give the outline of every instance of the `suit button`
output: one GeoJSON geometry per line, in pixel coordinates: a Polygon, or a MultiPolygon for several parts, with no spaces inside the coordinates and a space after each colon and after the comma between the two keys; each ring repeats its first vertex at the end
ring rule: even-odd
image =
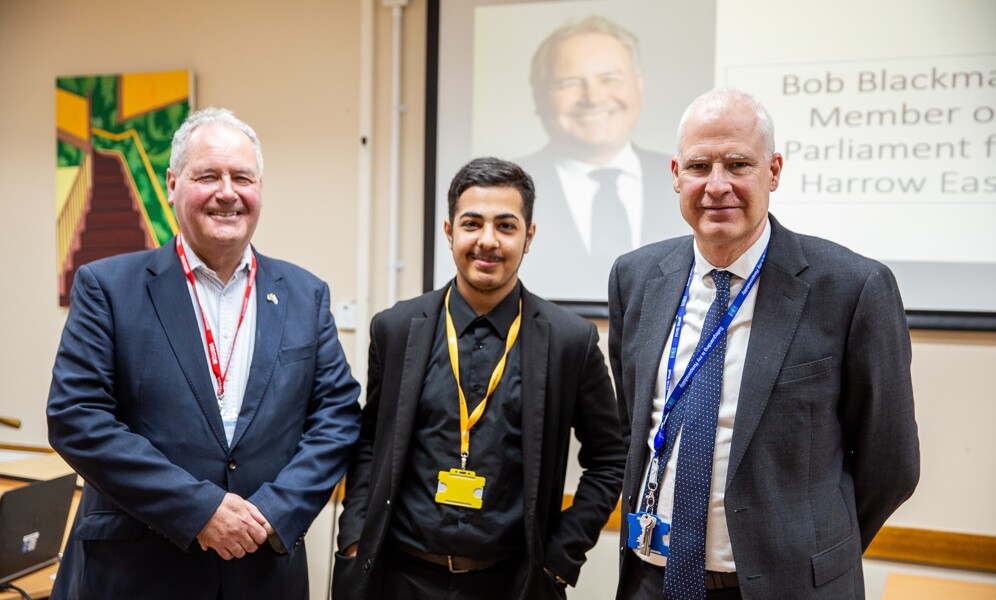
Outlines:
{"type": "Polygon", "coordinates": [[[233,471],[235,470],[237,466],[237,461],[233,458],[228,461],[227,466],[228,470],[233,471]]]}
{"type": "Polygon", "coordinates": [[[368,558],[364,563],[364,569],[365,571],[369,571],[372,565],[372,559],[368,558]]]}

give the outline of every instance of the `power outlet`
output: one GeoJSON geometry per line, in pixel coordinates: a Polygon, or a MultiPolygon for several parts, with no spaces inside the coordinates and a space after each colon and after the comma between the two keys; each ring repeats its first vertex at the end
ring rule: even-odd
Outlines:
{"type": "Polygon", "coordinates": [[[335,305],[334,315],[337,326],[339,330],[348,331],[355,331],[357,327],[357,308],[355,303],[351,302],[340,302],[335,305]]]}

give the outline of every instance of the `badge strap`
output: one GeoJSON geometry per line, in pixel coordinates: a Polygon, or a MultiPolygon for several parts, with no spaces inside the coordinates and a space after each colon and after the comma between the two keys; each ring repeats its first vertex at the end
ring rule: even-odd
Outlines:
{"type": "Polygon", "coordinates": [[[251,252],[251,262],[249,275],[238,322],[233,336],[231,349],[224,370],[221,369],[219,354],[212,330],[198,295],[195,279],[187,258],[182,240],[182,233],[176,237],[176,249],[185,275],[191,286],[201,316],[205,334],[205,339],[210,365],[216,381],[216,393],[219,410],[222,412],[225,392],[224,388],[239,332],[247,311],[256,275],[257,267],[255,254],[251,252]]]}
{"type": "Polygon", "coordinates": [[[460,418],[460,447],[461,465],[460,470],[465,470],[469,456],[470,438],[470,431],[482,416],[488,400],[502,378],[508,355],[517,338],[521,325],[522,301],[520,296],[518,314],[512,324],[506,337],[506,345],[504,353],[492,373],[486,395],[469,416],[466,399],[460,382],[459,357],[456,332],[449,306],[450,296],[452,289],[452,285],[447,291],[445,299],[447,340],[450,362],[456,382],[459,400],[460,418]]]}
{"type": "MultiPolygon", "coordinates": [[[[768,247],[766,246],[737,296],[713,331],[709,333],[701,332],[709,337],[687,366],[683,375],[669,395],[662,411],[662,418],[654,439],[654,454],[645,487],[646,492],[643,501],[646,511],[651,513],[656,502],[667,459],[663,452],[665,444],[665,427],[672,410],[720,338],[725,334],[734,318],[756,283],[765,259],[768,247]]],[[[693,261],[687,283],[675,319],[674,332],[668,358],[665,376],[665,394],[669,389],[674,369],[677,352],[691,286],[695,271],[695,262],[693,261]]]]}

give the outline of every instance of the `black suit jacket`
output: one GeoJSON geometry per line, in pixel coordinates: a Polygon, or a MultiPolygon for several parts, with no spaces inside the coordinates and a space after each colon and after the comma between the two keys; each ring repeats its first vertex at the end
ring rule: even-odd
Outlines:
{"type": "MultiPolygon", "coordinates": [[[[625,456],[612,388],[602,353],[597,346],[597,331],[591,323],[522,289],[523,317],[520,336],[522,364],[523,493],[525,541],[517,577],[518,598],[557,597],[553,581],[542,572],[545,565],[574,585],[587,551],[594,544],[618,498],[625,456]],[[562,511],[562,497],[572,428],[581,446],[578,459],[584,471],[572,507],[562,511]]],[[[393,507],[406,499],[397,496],[416,411],[446,288],[403,302],[377,315],[372,321],[367,399],[363,413],[359,453],[350,469],[338,543],[341,549],[358,542],[358,554],[352,558],[336,553],[333,586],[335,598],[347,600],[354,598],[391,598],[391,591],[381,589],[379,574],[393,507]]]]}
{"type": "MultiPolygon", "coordinates": [[[[828,241],[791,232],[771,217],[772,231],[766,260],[757,284],[757,296],[734,427],[725,494],[726,517],[743,598],[863,598],[862,553],[889,515],[912,494],[919,477],[919,453],[910,374],[911,347],[903,306],[894,277],[885,266],[828,241]]],[[[628,425],[629,454],[623,492],[623,511],[635,509],[649,455],[647,440],[658,368],[693,259],[691,236],[651,245],[619,258],[610,279],[610,356],[624,422],[628,425]]],[[[637,558],[627,549],[622,552],[623,568],[637,558]]]]}
{"type": "MultiPolygon", "coordinates": [[[[522,264],[522,277],[532,282],[540,295],[558,299],[603,300],[604,285],[615,257],[597,257],[589,254],[574,223],[566,197],[555,168],[556,161],[560,156],[552,147],[548,146],[538,152],[519,160],[519,164],[533,178],[536,190],[533,220],[537,225],[537,234],[530,248],[530,258],[522,264]]],[[[689,229],[681,215],[676,195],[673,191],[669,156],[633,147],[639,159],[642,173],[643,209],[639,242],[643,245],[688,233],[689,229]]]]}

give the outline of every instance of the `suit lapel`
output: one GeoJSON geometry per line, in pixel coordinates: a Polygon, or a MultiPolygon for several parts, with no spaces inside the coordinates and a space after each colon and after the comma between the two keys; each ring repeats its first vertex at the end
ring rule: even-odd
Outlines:
{"type": "Polygon", "coordinates": [[[422,314],[411,319],[408,330],[402,366],[402,372],[397,392],[396,421],[391,462],[391,485],[392,495],[399,485],[406,461],[409,444],[418,404],[424,385],[425,374],[431,353],[446,287],[429,296],[423,306],[422,314]]]}
{"type": "Polygon", "coordinates": [[[544,318],[531,293],[522,288],[523,320],[521,330],[521,350],[522,396],[521,400],[524,479],[524,518],[527,535],[534,530],[534,524],[543,452],[543,438],[545,411],[547,400],[547,380],[551,322],[544,318]]]}
{"type": "Polygon", "coordinates": [[[176,358],[195,398],[221,447],[227,451],[228,447],[210,373],[207,365],[203,341],[200,337],[198,324],[185,277],[176,254],[175,242],[171,241],[154,254],[149,264],[151,275],[147,286],[154,309],[176,358]]]}
{"type": "Polygon", "coordinates": [[[661,275],[648,281],[644,289],[635,352],[634,399],[630,455],[637,460],[631,461],[633,467],[641,470],[645,461],[641,458],[648,438],[657,378],[667,339],[682,297],[693,257],[692,246],[690,241],[664,256],[659,265],[661,275]]]}
{"type": "Polygon", "coordinates": [[[265,394],[277,360],[286,321],[286,310],[289,302],[267,302],[266,297],[272,293],[278,298],[287,298],[287,289],[282,274],[274,269],[274,264],[267,258],[257,253],[257,276],[255,285],[256,309],[256,333],[250,370],[241,408],[231,446],[235,447],[253,419],[265,394]]]}
{"type": "Polygon", "coordinates": [[[781,367],[797,328],[809,291],[809,285],[797,276],[808,266],[796,234],[781,227],[771,216],[772,231],[767,258],[758,282],[757,295],[749,342],[743,370],[744,374],[738,401],[728,471],[727,486],[733,478],[762,416],[781,367]]]}

